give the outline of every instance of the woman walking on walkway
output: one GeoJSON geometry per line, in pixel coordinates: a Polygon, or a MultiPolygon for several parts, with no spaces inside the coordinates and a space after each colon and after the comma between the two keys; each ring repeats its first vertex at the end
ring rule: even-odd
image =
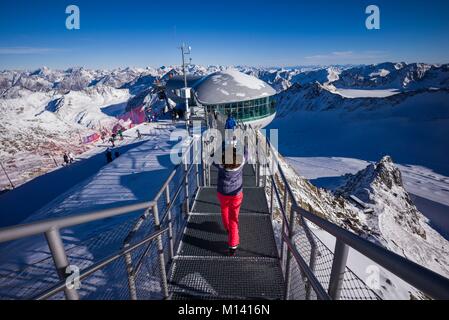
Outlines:
{"type": "Polygon", "coordinates": [[[246,148],[243,156],[237,153],[237,149],[231,146],[228,146],[223,153],[221,164],[213,163],[218,169],[217,195],[220,203],[222,219],[223,225],[228,234],[229,255],[234,256],[240,243],[239,234],[239,218],[240,208],[243,201],[243,169],[247,156],[246,148]]]}

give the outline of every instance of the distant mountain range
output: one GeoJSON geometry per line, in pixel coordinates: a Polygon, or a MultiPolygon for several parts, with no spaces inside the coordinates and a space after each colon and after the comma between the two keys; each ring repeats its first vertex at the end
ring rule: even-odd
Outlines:
{"type": "MultiPolygon", "coordinates": [[[[156,80],[168,79],[168,74],[183,74],[180,66],[166,66],[158,68],[130,68],[111,70],[94,70],[82,68],[72,68],[65,70],[53,70],[45,67],[32,71],[0,70],[0,158],[11,166],[18,157],[34,156],[39,157],[49,152],[58,154],[66,148],[80,153],[79,137],[93,133],[99,128],[115,121],[115,116],[123,113],[140,101],[153,101],[148,97],[156,80]]],[[[345,66],[274,68],[264,68],[237,66],[238,70],[255,76],[272,85],[278,92],[278,116],[283,117],[290,111],[340,109],[350,111],[356,109],[374,109],[398,105],[412,97],[427,94],[426,99],[431,102],[434,98],[445,99],[449,85],[449,65],[433,65],[417,63],[387,63],[365,66],[345,66]],[[348,99],[343,93],[344,89],[359,90],[396,90],[395,95],[381,98],[348,99]]],[[[223,66],[212,66],[188,65],[188,73],[194,75],[205,75],[227,68],[223,66]]]]}

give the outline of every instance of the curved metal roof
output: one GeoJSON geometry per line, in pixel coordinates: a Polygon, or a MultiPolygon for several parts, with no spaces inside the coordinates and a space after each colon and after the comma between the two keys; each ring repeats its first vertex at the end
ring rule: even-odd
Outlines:
{"type": "Polygon", "coordinates": [[[240,72],[234,69],[229,69],[229,70],[217,72],[207,76],[193,85],[193,90],[194,94],[199,103],[204,105],[208,105],[228,103],[251,100],[271,96],[277,93],[270,85],[257,78],[240,72]]]}

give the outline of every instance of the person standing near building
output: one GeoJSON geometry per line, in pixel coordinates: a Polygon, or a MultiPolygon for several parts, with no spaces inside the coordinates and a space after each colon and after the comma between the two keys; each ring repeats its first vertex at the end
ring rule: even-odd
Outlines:
{"type": "Polygon", "coordinates": [[[236,121],[232,115],[233,114],[229,113],[225,125],[225,129],[228,130],[234,130],[237,125],[236,121]]]}

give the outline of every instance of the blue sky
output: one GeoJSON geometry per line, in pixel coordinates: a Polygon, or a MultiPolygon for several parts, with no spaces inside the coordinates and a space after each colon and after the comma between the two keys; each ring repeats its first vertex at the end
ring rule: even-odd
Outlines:
{"type": "Polygon", "coordinates": [[[89,68],[110,68],[132,66],[140,67],[179,64],[180,56],[177,46],[184,41],[191,45],[193,63],[203,64],[270,66],[287,66],[321,64],[373,63],[390,61],[449,63],[449,0],[371,0],[346,0],[332,1],[328,0],[298,1],[275,0],[181,1],[128,0],[116,1],[15,0],[0,2],[0,69],[33,69],[44,65],[53,68],[66,68],[72,66],[81,66],[89,68]],[[81,12],[81,29],[69,31],[65,27],[65,8],[72,3],[78,5],[81,12]],[[379,5],[381,12],[381,30],[367,30],[365,26],[365,8],[371,4],[379,5]]]}

